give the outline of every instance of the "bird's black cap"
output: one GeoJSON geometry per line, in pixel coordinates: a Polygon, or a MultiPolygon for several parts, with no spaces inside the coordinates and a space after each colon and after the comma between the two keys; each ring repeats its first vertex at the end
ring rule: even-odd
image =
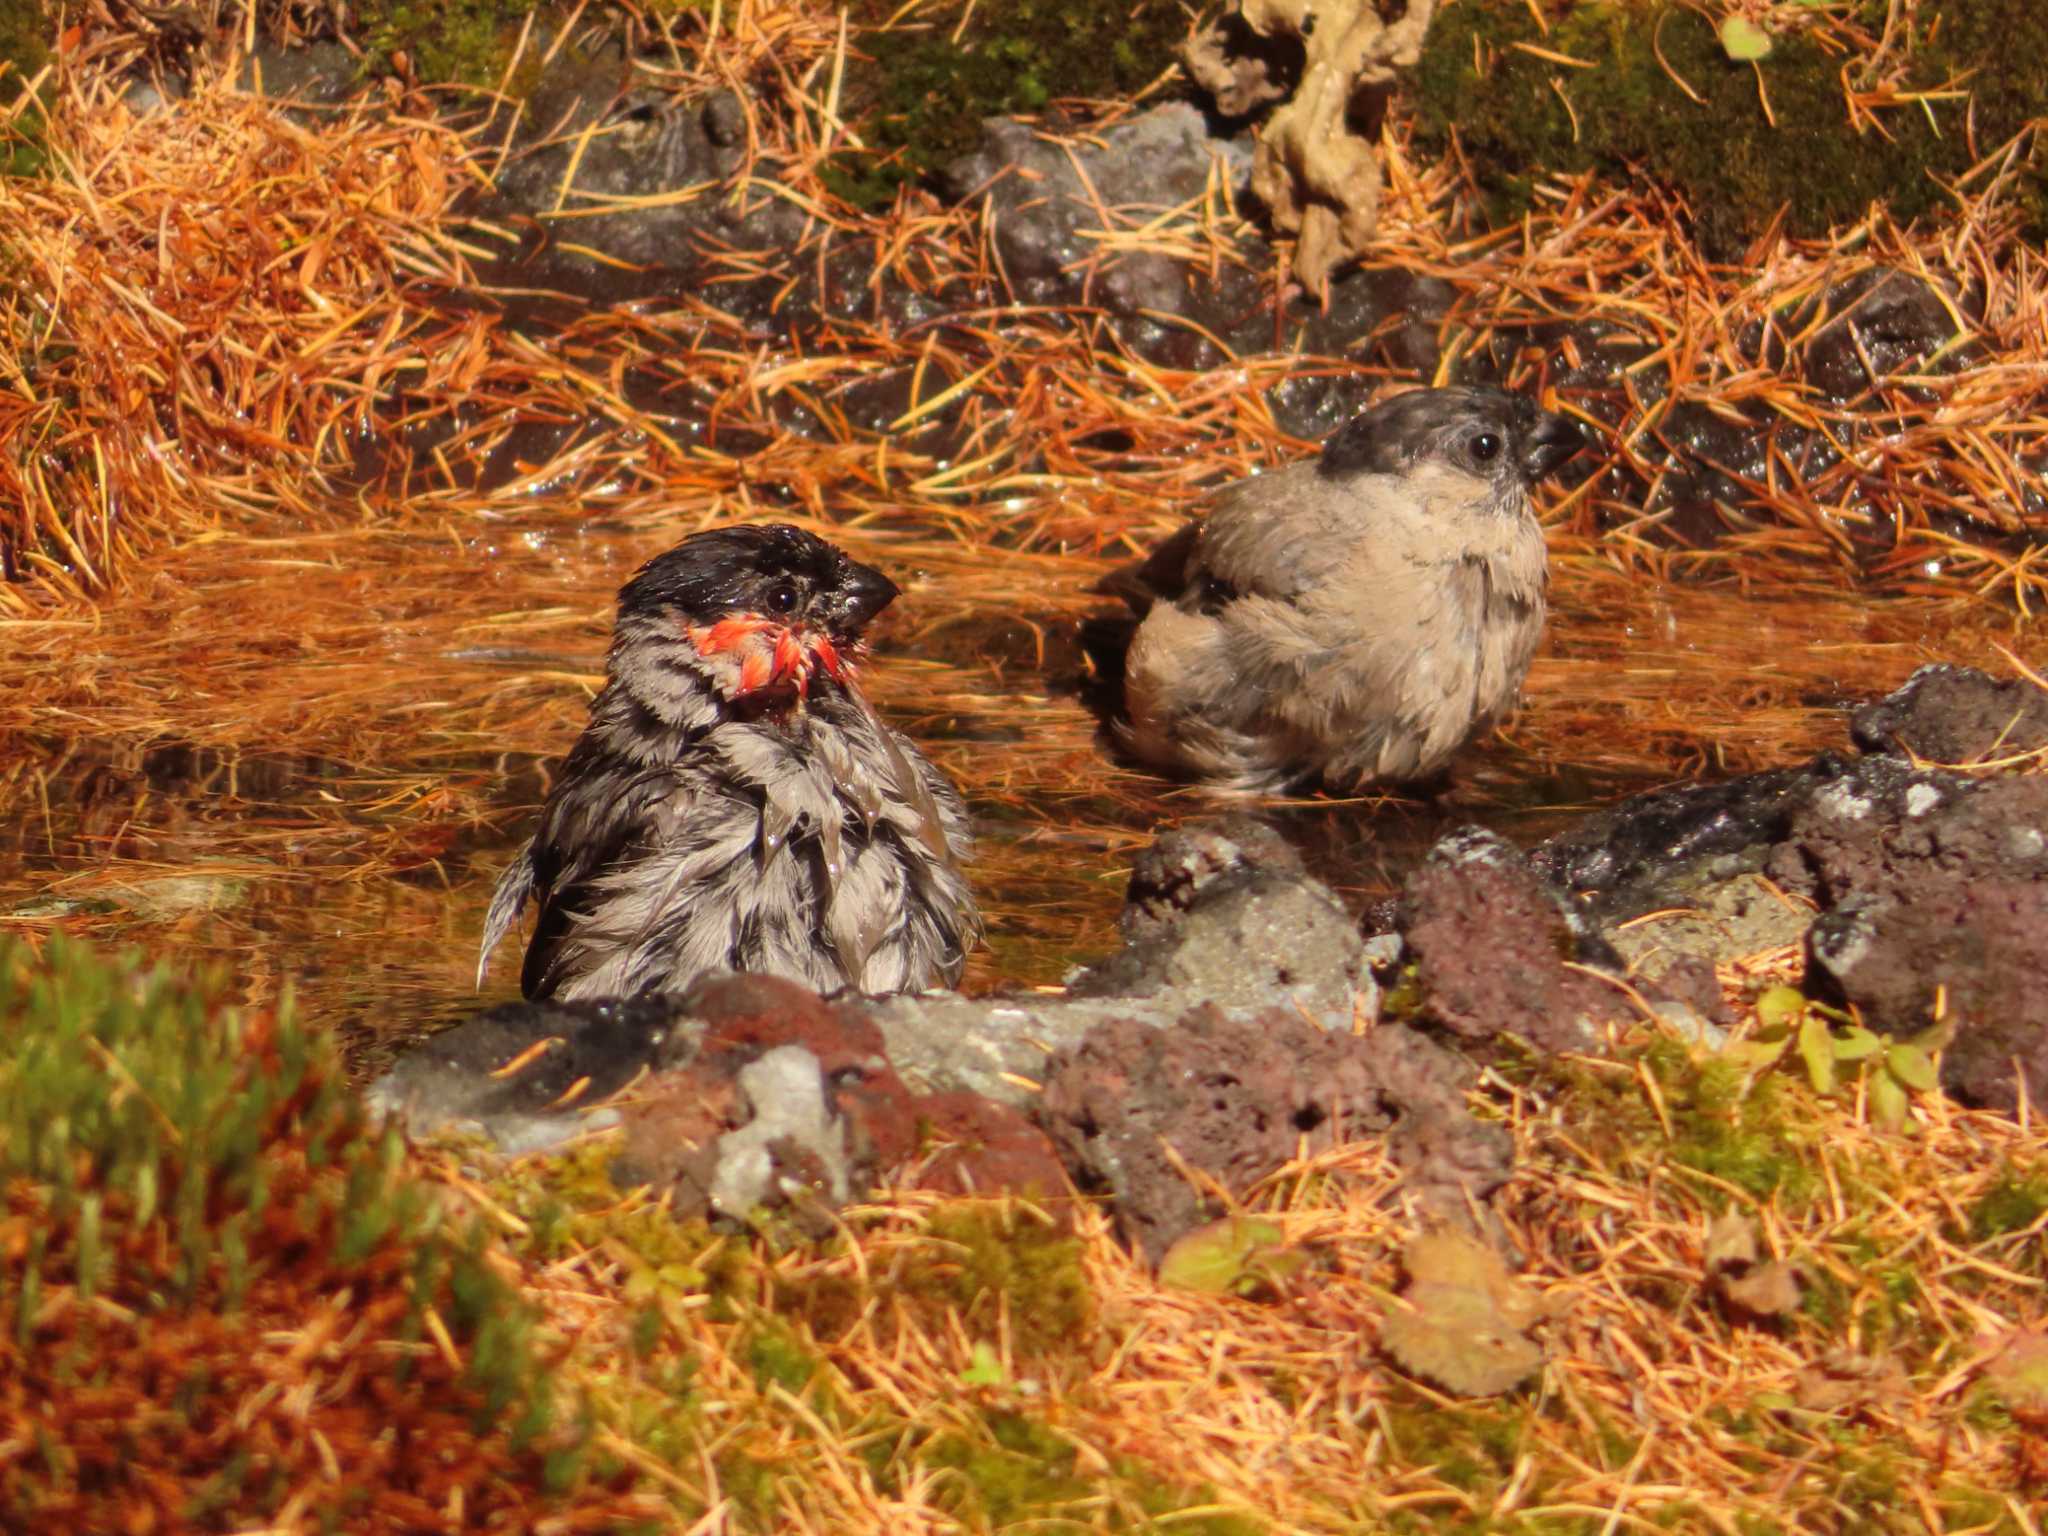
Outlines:
{"type": "Polygon", "coordinates": [[[1552,472],[1584,444],[1579,428],[1565,417],[1539,410],[1529,398],[1495,388],[1444,387],[1415,390],[1384,400],[1363,411],[1325,441],[1319,463],[1320,472],[1327,477],[1400,473],[1424,458],[1441,458],[1481,477],[1491,478],[1510,465],[1531,484],[1552,472]]]}
{"type": "Polygon", "coordinates": [[[695,623],[710,623],[738,612],[823,628],[839,641],[850,641],[900,593],[896,584],[880,571],[855,561],[822,539],[788,524],[759,524],[717,528],[693,535],[646,563],[619,592],[619,614],[672,611],[695,623]]]}

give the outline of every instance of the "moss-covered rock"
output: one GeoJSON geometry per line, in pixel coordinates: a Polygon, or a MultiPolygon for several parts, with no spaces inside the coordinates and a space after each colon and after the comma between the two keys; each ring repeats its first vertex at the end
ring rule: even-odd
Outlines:
{"type": "MultiPolygon", "coordinates": [[[[1785,31],[1755,66],[1730,59],[1709,16],[1666,0],[1546,0],[1547,33],[1525,0],[1458,0],[1438,15],[1414,83],[1418,120],[1427,142],[1440,147],[1455,133],[1504,217],[1520,211],[1535,180],[1548,173],[1636,169],[1672,187],[1685,199],[1709,248],[1724,254],[1766,227],[1782,206],[1791,233],[1810,236],[1861,218],[1874,199],[1905,220],[1953,206],[1949,182],[2048,109],[2048,11],[2035,0],[1974,0],[1968,5],[1925,6],[1893,40],[1877,73],[1898,80],[1899,93],[1954,91],[1880,107],[1859,132],[1845,102],[1844,79],[1859,79],[1860,60],[1815,29],[1785,31]],[[1583,61],[1571,68],[1530,49],[1583,61]]],[[[2048,157],[2037,151],[2013,188],[2031,228],[2048,230],[2048,157]]],[[[1885,6],[1860,5],[1872,40],[1881,32],[1885,6]]]]}
{"type": "MultiPolygon", "coordinates": [[[[49,59],[55,24],[53,10],[42,0],[0,0],[0,64],[6,72],[0,75],[0,106],[15,103],[24,87],[42,71],[49,59]]],[[[45,162],[42,114],[33,108],[17,117],[11,130],[0,142],[0,175],[28,175],[39,171],[45,162]]]]}
{"type": "MultiPolygon", "coordinates": [[[[930,175],[975,146],[985,117],[1036,112],[1057,98],[1111,98],[1137,91],[1169,67],[1188,27],[1185,13],[1167,0],[1141,0],[1129,7],[1104,7],[1081,0],[993,0],[973,7],[966,31],[952,36],[963,8],[952,5],[918,15],[922,31],[869,33],[861,45],[869,61],[849,69],[846,100],[874,154],[843,153],[827,169],[828,184],[841,196],[865,207],[887,202],[901,183],[930,175]]],[[[870,4],[864,19],[879,25],[897,7],[870,4]]]]}
{"type": "MultiPolygon", "coordinates": [[[[355,0],[354,28],[368,46],[370,67],[381,70],[394,67],[402,56],[408,72],[420,82],[488,88],[499,85],[527,16],[536,9],[537,0],[355,0]]],[[[513,94],[522,94],[516,81],[513,94]]]]}

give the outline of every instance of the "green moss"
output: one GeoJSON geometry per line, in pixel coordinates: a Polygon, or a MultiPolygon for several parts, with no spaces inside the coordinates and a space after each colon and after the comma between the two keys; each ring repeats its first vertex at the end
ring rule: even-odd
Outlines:
{"type": "Polygon", "coordinates": [[[963,1202],[941,1210],[932,1218],[914,1261],[906,1267],[901,1283],[904,1293],[936,1303],[957,1314],[970,1334],[994,1335],[999,1311],[1006,1311],[1013,1349],[1029,1357],[1070,1347],[1085,1337],[1093,1320],[1093,1298],[1082,1269],[1080,1241],[1006,1202],[963,1202]]]}
{"type": "Polygon", "coordinates": [[[2008,1167],[1971,1209],[1969,1215],[1969,1233],[1972,1241],[1981,1244],[2030,1228],[2048,1212],[2048,1177],[2032,1169],[2024,1171],[2008,1167]]]}
{"type": "Polygon", "coordinates": [[[820,1363],[816,1354],[809,1349],[785,1326],[770,1318],[762,1318],[749,1334],[742,1355],[759,1388],[779,1387],[794,1394],[802,1392],[816,1374],[820,1363]]]}
{"type": "MultiPolygon", "coordinates": [[[[52,1398],[42,1468],[26,1495],[94,1527],[100,1499],[138,1510],[165,1487],[238,1524],[267,1524],[279,1478],[304,1472],[274,1459],[222,1465],[208,1451],[207,1426],[244,1414],[261,1418],[299,1386],[266,1375],[284,1361],[220,1332],[214,1320],[249,1313],[251,1329],[314,1317],[337,1296],[353,1296],[348,1348],[361,1356],[313,1409],[315,1436],[328,1403],[361,1395],[389,1404],[395,1433],[415,1417],[446,1435],[459,1405],[481,1435],[501,1433],[517,1449],[558,1422],[552,1378],[533,1349],[533,1313],[499,1275],[481,1228],[455,1228],[412,1174],[399,1136],[368,1124],[330,1037],[299,1026],[288,1007],[249,1016],[227,1005],[221,978],[185,982],[126,957],[112,961],[58,938],[39,956],[0,941],[0,1016],[9,1026],[0,1064],[0,1324],[0,1373],[52,1398]],[[130,1396],[157,1406],[133,1424],[113,1463],[92,1422],[91,1402],[130,1396]],[[64,1321],[41,1304],[66,1288],[108,1306],[64,1321]],[[388,1347],[429,1341],[460,1351],[459,1373],[388,1347]]],[[[574,1482],[579,1444],[558,1438],[561,1475],[574,1482]]],[[[289,1439],[314,1455],[298,1418],[289,1439]]],[[[249,1433],[270,1444],[269,1425],[249,1433]]]]}
{"type": "Polygon", "coordinates": [[[1673,1161],[1728,1183],[1759,1199],[1776,1198],[1782,1207],[1795,1208],[1811,1198],[1819,1186],[1818,1176],[1802,1155],[1811,1133],[1800,1121],[1795,1088],[1784,1078],[1770,1073],[1751,1081],[1738,1063],[1721,1057],[1695,1062],[1681,1045],[1660,1041],[1647,1049],[1646,1060],[1657,1075],[1674,1134],[1668,1153],[1673,1161]]]}
{"type": "MultiPolygon", "coordinates": [[[[978,144],[982,118],[1039,111],[1056,98],[1108,98],[1129,95],[1170,67],[1188,24],[1179,7],[1161,0],[1142,0],[1130,7],[1100,6],[1084,0],[991,0],[974,6],[968,29],[956,43],[951,35],[963,8],[956,4],[918,13],[928,31],[870,35],[863,45],[872,60],[849,69],[846,99],[871,153],[843,152],[824,168],[825,182],[836,194],[861,207],[875,207],[890,201],[899,185],[930,175],[978,144]]],[[[895,8],[870,4],[866,19],[879,23],[895,8]]]]}
{"type": "Polygon", "coordinates": [[[961,1201],[937,1210],[920,1240],[906,1249],[886,1273],[874,1273],[863,1283],[842,1275],[775,1277],[774,1311],[800,1320],[821,1340],[834,1340],[870,1314],[885,1328],[899,1305],[928,1326],[943,1330],[955,1319],[971,1338],[994,1339],[1005,1326],[1013,1354],[1023,1360],[1040,1359],[1088,1347],[1095,1306],[1082,1266],[1079,1241],[1007,1201],[961,1201]]]}
{"type": "MultiPolygon", "coordinates": [[[[2048,10],[2033,0],[1976,0],[1973,4],[1921,8],[1904,52],[1907,89],[1936,90],[1968,70],[1971,100],[1930,101],[1884,112],[1882,133],[1852,129],[1843,100],[1843,58],[1800,30],[1786,30],[1756,68],[1727,59],[1710,16],[1678,3],[1589,0],[1566,7],[1550,3],[1551,29],[1544,35],[1525,0],[1464,0],[1438,14],[1415,78],[1418,118],[1426,141],[1441,146],[1454,131],[1504,217],[1523,209],[1535,179],[1547,173],[1638,168],[1682,194],[1708,247],[1728,252],[1758,233],[1785,207],[1791,233],[1812,236],[1861,218],[1872,199],[1884,199],[1898,217],[1913,218],[1952,206],[1936,178],[1951,179],[2048,109],[2048,10]],[[1516,43],[1563,53],[1593,66],[1574,70],[1524,52],[1516,43]]],[[[2039,153],[2015,189],[2034,232],[2048,227],[2048,187],[2039,153]]]]}
{"type": "MultiPolygon", "coordinates": [[[[354,9],[355,33],[366,43],[372,71],[392,69],[397,55],[404,53],[414,76],[424,83],[496,88],[503,76],[526,18],[536,9],[536,0],[357,0],[354,9]]],[[[523,94],[516,80],[511,86],[514,96],[523,94]]],[[[535,50],[531,62],[537,70],[539,56],[535,50]]]]}
{"type": "Polygon", "coordinates": [[[1112,1462],[1108,1476],[1081,1474],[1075,1447],[1045,1423],[1022,1413],[987,1412],[976,1432],[941,1435],[920,1446],[911,1460],[925,1467],[942,1469],[947,1474],[937,1485],[941,1502],[979,1530],[1072,1523],[1081,1528],[1178,1536],[1259,1536],[1265,1526],[1246,1517],[1206,1510],[1215,1500],[1212,1488],[1174,1488],[1142,1465],[1122,1457],[1112,1462]]]}
{"type": "Polygon", "coordinates": [[[1437,1404],[1389,1401],[1378,1410],[1394,1456],[1407,1465],[1432,1467],[1439,1478],[1463,1492],[1487,1498],[1496,1493],[1513,1470],[1523,1436],[1526,1408],[1444,1407],[1437,1404]]]}
{"type": "MultiPolygon", "coordinates": [[[[7,67],[0,79],[0,103],[12,105],[21,94],[21,88],[40,73],[48,61],[55,24],[53,12],[40,0],[0,0],[0,63],[7,67]]],[[[48,97],[47,86],[39,103],[18,115],[0,142],[0,176],[39,175],[48,158],[45,140],[47,122],[42,108],[48,97]]]]}

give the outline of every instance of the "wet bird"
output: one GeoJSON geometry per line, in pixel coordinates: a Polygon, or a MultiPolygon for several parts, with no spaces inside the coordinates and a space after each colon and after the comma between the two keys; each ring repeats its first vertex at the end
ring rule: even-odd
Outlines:
{"type": "Polygon", "coordinates": [[[1465,742],[1508,710],[1518,692],[1544,625],[1547,579],[1544,538],[1531,510],[1531,488],[1582,446],[1577,427],[1520,396],[1484,388],[1432,388],[1401,394],[1365,410],[1326,440],[1319,457],[1225,487],[1199,518],[1152,553],[1125,594],[1143,615],[1125,660],[1126,744],[1134,756],[1177,774],[1236,791],[1266,793],[1314,783],[1345,793],[1374,782],[1414,781],[1436,774],[1465,742]]]}
{"type": "Polygon", "coordinates": [[[778,975],[823,990],[902,991],[955,981],[982,927],[962,866],[970,845],[966,811],[956,790],[905,738],[878,719],[855,683],[864,629],[899,593],[893,581],[814,536],[787,525],[746,525],[701,532],[647,563],[621,588],[604,686],[544,805],[538,830],[498,882],[487,919],[478,971],[530,901],[538,908],[521,978],[525,997],[569,999],[680,989],[703,972],[725,969],[778,975]]]}

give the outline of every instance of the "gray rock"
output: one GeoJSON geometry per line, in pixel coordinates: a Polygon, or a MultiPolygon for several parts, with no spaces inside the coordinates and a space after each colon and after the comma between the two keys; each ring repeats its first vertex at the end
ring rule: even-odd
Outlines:
{"type": "Polygon", "coordinates": [[[242,63],[236,82],[239,90],[277,100],[289,100],[309,106],[336,106],[363,91],[362,69],[357,57],[336,42],[319,42],[289,47],[272,45],[259,48],[242,63]]]}
{"type": "MultiPolygon", "coordinates": [[[[1250,147],[1237,141],[1212,139],[1202,114],[1190,104],[1175,102],[1147,112],[1105,131],[1099,144],[1068,149],[1047,141],[1026,125],[1000,118],[988,121],[980,147],[949,166],[943,179],[947,192],[959,200],[985,198],[998,256],[1019,297],[1031,302],[1061,301],[1078,280],[1068,276],[1102,248],[1081,232],[1103,228],[1103,208],[1172,206],[1202,194],[1216,160],[1233,185],[1245,185],[1250,173],[1250,147]]],[[[1106,264],[1100,280],[1116,284],[1116,307],[1128,314],[1146,308],[1174,315],[1188,310],[1192,288],[1190,269],[1162,257],[1129,256],[1106,264]]]]}
{"type": "Polygon", "coordinates": [[[1803,940],[1814,913],[1807,905],[1786,899],[1760,873],[1746,872],[1718,880],[1702,878],[1687,891],[1674,885],[1674,904],[1651,916],[1607,929],[1606,936],[1627,964],[1631,976],[1652,983],[1662,982],[1678,963],[1689,958],[1716,965],[1803,940]]]}
{"type": "Polygon", "coordinates": [[[785,1166],[801,1166],[818,1193],[836,1209],[851,1196],[851,1183],[844,1125],[831,1106],[828,1087],[819,1060],[802,1046],[786,1045],[774,1048],[737,1073],[737,1083],[750,1120],[719,1139],[709,1192],[712,1209],[736,1218],[787,1196],[785,1166]]]}
{"type": "Polygon", "coordinates": [[[865,1005],[866,1015],[881,1029],[890,1059],[909,1083],[932,1092],[962,1088],[1014,1106],[1029,1104],[1053,1054],[1074,1047],[1099,1025],[1130,1020],[1165,1028],[1206,1004],[1224,1019],[1252,1018],[1278,1005],[1328,1031],[1347,1032],[1360,1011],[1376,1016],[1378,990],[1365,963],[1365,945],[1352,918],[1329,889],[1309,875],[1279,834],[1250,818],[1236,817],[1165,831],[1136,859],[1122,922],[1127,944],[1120,952],[1075,973],[1066,991],[972,1000],[943,993],[894,998],[865,1005]]]}

